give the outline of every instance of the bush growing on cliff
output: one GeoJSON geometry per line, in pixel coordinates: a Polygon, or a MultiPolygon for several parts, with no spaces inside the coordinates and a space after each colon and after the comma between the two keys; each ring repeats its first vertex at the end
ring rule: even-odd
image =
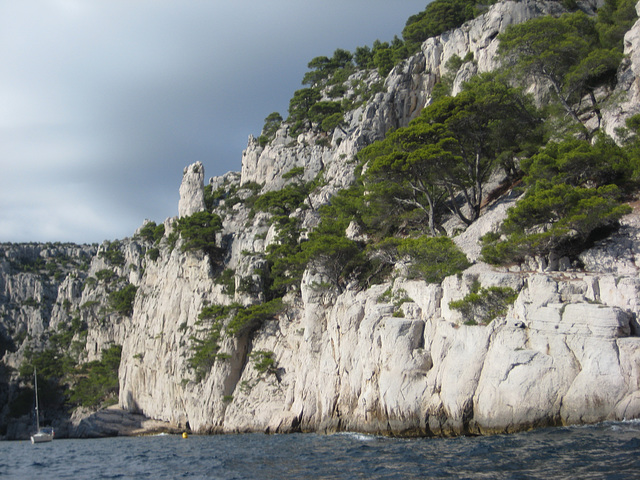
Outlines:
{"type": "Polygon", "coordinates": [[[516,77],[527,83],[533,77],[549,84],[558,104],[573,121],[574,125],[585,139],[591,139],[592,132],[581,115],[584,106],[580,101],[583,96],[589,96],[593,115],[601,122],[600,106],[596,97],[595,90],[605,84],[613,84],[616,79],[616,73],[623,55],[620,42],[602,42],[603,38],[597,30],[607,29],[606,22],[596,20],[579,11],[558,17],[546,16],[532,19],[524,23],[511,25],[499,37],[499,53],[516,77]]]}
{"type": "Polygon", "coordinates": [[[298,208],[302,206],[309,192],[307,184],[296,183],[287,185],[282,189],[267,192],[261,195],[255,200],[254,207],[257,210],[272,213],[276,215],[289,215],[298,208]]]}
{"type": "MultiPolygon", "coordinates": [[[[441,34],[447,31],[458,27],[467,21],[476,17],[480,12],[476,6],[480,3],[476,0],[435,0],[427,5],[425,10],[409,18],[402,33],[404,39],[408,46],[408,51],[412,53],[418,50],[421,44],[427,39],[441,34]]],[[[495,3],[491,1],[483,4],[495,3]]]]}
{"type": "Polygon", "coordinates": [[[119,241],[115,241],[111,242],[108,241],[104,243],[104,248],[99,252],[98,256],[103,259],[108,263],[115,266],[120,266],[124,265],[125,261],[125,257],[121,250],[123,244],[119,241]]]}
{"type": "Polygon", "coordinates": [[[277,227],[277,236],[274,242],[266,247],[266,259],[268,263],[268,276],[265,283],[268,288],[267,297],[270,299],[284,296],[292,286],[299,284],[306,264],[301,257],[301,247],[299,242],[300,232],[300,223],[298,219],[287,216],[281,216],[274,220],[277,227]]]}
{"type": "Polygon", "coordinates": [[[407,256],[411,261],[409,268],[409,278],[420,278],[430,283],[441,283],[447,276],[459,273],[471,265],[464,254],[450,238],[441,236],[437,237],[421,236],[423,237],[399,240],[397,244],[398,255],[407,256]]]}
{"type": "Polygon", "coordinates": [[[218,251],[216,247],[216,235],[222,228],[222,220],[219,215],[211,213],[207,211],[202,211],[179,219],[176,226],[176,233],[177,231],[183,239],[182,252],[201,250],[212,257],[217,256],[218,251]]]}
{"type": "Polygon", "coordinates": [[[212,323],[203,339],[191,335],[190,340],[193,342],[191,347],[192,355],[188,360],[188,364],[195,374],[195,381],[199,382],[206,377],[217,359],[225,357],[219,353],[222,327],[221,321],[216,321],[212,323]]]}
{"type": "Polygon", "coordinates": [[[226,327],[227,334],[238,337],[248,335],[249,336],[262,326],[265,321],[275,318],[283,309],[283,304],[281,298],[277,298],[271,301],[247,307],[240,307],[226,327]]]}
{"type": "Polygon", "coordinates": [[[457,301],[450,301],[449,307],[460,312],[468,325],[487,324],[497,317],[505,314],[508,308],[516,299],[518,295],[511,287],[500,287],[494,286],[486,288],[481,286],[478,282],[474,282],[471,292],[462,299],[457,301]]]}
{"type": "Polygon", "coordinates": [[[296,91],[289,104],[289,115],[287,122],[292,125],[291,132],[293,135],[303,129],[310,127],[309,113],[311,109],[323,96],[317,88],[305,88],[296,91]]]}
{"type": "Polygon", "coordinates": [[[499,233],[483,236],[482,254],[485,261],[496,264],[523,260],[526,256],[545,255],[554,252],[560,256],[574,254],[580,251],[594,233],[614,226],[622,216],[630,211],[630,207],[622,204],[624,189],[634,188],[631,180],[637,170],[637,159],[630,157],[628,153],[605,136],[600,135],[594,144],[573,138],[557,143],[550,143],[537,154],[521,164],[524,174],[524,183],[528,186],[527,193],[508,213],[499,233]]]}
{"type": "Polygon", "coordinates": [[[119,290],[114,291],[109,294],[109,303],[113,311],[125,316],[130,316],[133,312],[133,306],[137,289],[136,285],[128,284],[126,286],[119,290]]]}
{"type": "Polygon", "coordinates": [[[250,358],[254,361],[254,367],[257,372],[263,374],[267,374],[276,375],[277,371],[277,363],[274,357],[274,352],[270,351],[255,351],[250,354],[250,358]]]}
{"type": "Polygon", "coordinates": [[[235,271],[232,269],[226,268],[228,269],[223,270],[219,276],[214,280],[215,283],[223,286],[222,292],[229,295],[234,295],[235,291],[235,271]]]}
{"type": "Polygon", "coordinates": [[[116,403],[119,389],[119,383],[118,372],[121,359],[122,347],[119,345],[114,345],[102,350],[102,355],[100,360],[86,363],[79,368],[77,380],[69,392],[69,400],[73,403],[88,407],[95,407],[101,405],[110,405],[116,403]]]}
{"type": "Polygon", "coordinates": [[[163,237],[165,232],[165,228],[164,224],[156,225],[156,223],[152,221],[148,221],[139,231],[139,236],[145,240],[152,243],[156,243],[163,237]]]}
{"type": "Polygon", "coordinates": [[[265,118],[264,123],[260,137],[258,139],[259,144],[264,147],[274,138],[277,131],[283,121],[282,116],[277,112],[273,112],[265,118]]]}

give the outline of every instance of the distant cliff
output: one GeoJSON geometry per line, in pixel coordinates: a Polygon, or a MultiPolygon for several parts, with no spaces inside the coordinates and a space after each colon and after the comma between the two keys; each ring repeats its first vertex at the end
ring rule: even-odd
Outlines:
{"type": "MultiPolygon", "coordinates": [[[[497,228],[518,196],[510,192],[484,202],[481,218],[453,239],[473,265],[438,284],[407,278],[400,263],[386,282],[365,288],[350,282],[332,289],[324,271],[310,267],[304,271],[299,288],[289,288],[275,314],[251,307],[275,304],[265,296],[266,251],[282,242],[273,212],[251,208],[257,195],[280,190],[294,182],[316,182],[303,201],[304,205],[283,216],[299,220],[303,232],[310,232],[319,222],[319,207],[356,179],[356,153],[390,131],[407,125],[430,101],[433,87],[447,72],[445,66],[454,55],[464,59],[471,52],[474,62],[463,62],[453,76],[454,95],[472,75],[496,69],[497,35],[508,26],[542,15],[558,15],[564,10],[559,2],[524,1],[495,3],[485,14],[452,31],[426,41],[418,53],[396,66],[384,80],[376,71],[356,72],[344,96],[357,96],[356,88],[379,89],[375,96],[345,114],[343,125],[329,133],[310,129],[295,134],[284,122],[267,145],[252,137],[242,155],[242,170],[205,181],[204,165],[197,163],[186,167],[180,189],[179,217],[167,219],[162,225],[146,223],[132,237],[96,246],[54,245],[0,245],[0,393],[2,436],[23,439],[31,419],[17,399],[30,393],[18,370],[35,352],[51,348],[54,333],[72,331],[66,341],[54,336],[81,364],[100,360],[103,351],[113,345],[121,346],[116,408],[95,413],[95,407],[57,413],[49,418],[63,436],[129,434],[158,429],[189,429],[198,433],[259,431],[274,432],[351,430],[374,433],[412,435],[451,435],[511,432],[538,426],[597,422],[640,417],[640,256],[640,218],[636,210],[624,216],[619,229],[580,255],[580,266],[561,258],[533,258],[519,266],[493,267],[479,261],[479,237],[497,228]],[[481,288],[508,288],[516,300],[487,325],[474,325],[450,304],[481,288]],[[189,245],[187,219],[203,211],[216,239],[198,249],[189,245]],[[247,325],[231,327],[229,312],[244,309],[247,325]],[[287,174],[300,167],[298,179],[287,174]]],[[[640,26],[637,22],[625,37],[626,58],[602,115],[603,129],[612,134],[632,115],[640,112],[640,26]]],[[[533,85],[531,90],[544,100],[543,88],[533,85]]],[[[347,235],[358,238],[356,225],[347,235]]]]}

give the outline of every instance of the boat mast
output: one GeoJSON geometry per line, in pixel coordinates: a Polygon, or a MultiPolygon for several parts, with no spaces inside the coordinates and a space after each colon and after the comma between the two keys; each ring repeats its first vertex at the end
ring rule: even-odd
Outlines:
{"type": "Polygon", "coordinates": [[[37,378],[37,373],[36,368],[34,365],[34,369],[35,389],[35,407],[37,424],[37,428],[38,432],[40,430],[39,419],[38,395],[37,378]]]}

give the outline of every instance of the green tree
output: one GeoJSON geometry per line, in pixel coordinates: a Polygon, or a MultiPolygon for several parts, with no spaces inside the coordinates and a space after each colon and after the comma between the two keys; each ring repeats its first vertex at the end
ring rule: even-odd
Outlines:
{"type": "MultiPolygon", "coordinates": [[[[365,179],[376,185],[384,185],[391,183],[400,186],[391,194],[392,200],[404,206],[422,209],[425,214],[431,234],[436,236],[440,229],[440,220],[437,216],[441,213],[445,192],[439,181],[443,164],[455,161],[449,145],[452,139],[446,135],[445,128],[441,125],[418,124],[414,123],[408,127],[400,129],[388,134],[386,138],[367,147],[360,152],[360,158],[369,161],[365,179]]],[[[380,193],[381,188],[376,188],[376,194],[380,193]]],[[[388,187],[385,193],[391,193],[388,187]]]]}
{"type": "Polygon", "coordinates": [[[164,224],[156,225],[156,223],[152,221],[148,221],[139,231],[139,236],[149,242],[155,243],[159,241],[163,237],[165,232],[165,228],[164,224]]]}
{"type": "Polygon", "coordinates": [[[357,47],[355,51],[354,60],[358,68],[363,69],[368,69],[373,68],[373,54],[369,46],[363,46],[361,47],[357,47]]]}
{"type": "Polygon", "coordinates": [[[307,65],[310,70],[303,78],[302,84],[312,87],[318,86],[324,83],[339,70],[352,66],[353,55],[348,51],[341,49],[337,49],[331,58],[324,56],[315,57],[307,65]]]}
{"type": "Polygon", "coordinates": [[[411,194],[410,198],[396,197],[397,202],[413,205],[422,209],[428,218],[430,234],[435,235],[440,231],[438,216],[445,191],[449,198],[449,206],[465,223],[470,224],[479,216],[485,182],[501,160],[504,166],[514,163],[509,161],[536,146],[541,139],[539,133],[540,119],[529,99],[518,90],[506,85],[491,75],[483,75],[475,78],[464,86],[463,90],[457,97],[445,97],[424,109],[421,114],[406,127],[391,133],[383,140],[364,149],[359,156],[369,162],[366,177],[376,183],[390,181],[400,184],[405,183],[411,194]],[[459,203],[460,196],[465,200],[466,212],[459,203]]]}
{"type": "Polygon", "coordinates": [[[271,299],[284,296],[290,288],[299,284],[306,265],[305,261],[301,254],[301,247],[299,242],[300,232],[299,220],[288,216],[282,216],[277,218],[277,236],[274,242],[266,247],[266,258],[268,265],[268,277],[265,282],[268,289],[267,298],[271,299]]]}
{"type": "Polygon", "coordinates": [[[435,0],[429,3],[424,11],[410,17],[407,21],[402,33],[403,38],[408,45],[411,53],[417,51],[422,43],[428,38],[433,37],[460,26],[465,22],[474,18],[478,14],[475,8],[476,0],[435,0]]]}
{"type": "Polygon", "coordinates": [[[263,194],[256,199],[254,206],[256,210],[268,212],[278,215],[287,215],[287,216],[302,206],[304,201],[307,197],[309,190],[309,185],[301,183],[292,183],[279,190],[270,191],[263,194]]]}
{"type": "Polygon", "coordinates": [[[605,49],[600,46],[595,21],[581,12],[569,13],[558,18],[549,16],[536,18],[524,23],[510,26],[499,37],[500,42],[498,51],[504,61],[522,78],[531,76],[548,82],[560,105],[580,129],[584,137],[588,139],[592,134],[579,118],[576,103],[582,95],[588,94],[591,100],[593,112],[600,118],[599,106],[594,93],[595,88],[608,79],[613,78],[622,57],[621,52],[615,49],[605,49]]]}
{"type": "Polygon", "coordinates": [[[284,307],[281,298],[276,298],[271,301],[247,307],[243,307],[239,308],[227,326],[226,330],[228,334],[238,337],[245,336],[250,336],[264,324],[264,322],[275,318],[282,312],[284,307]]]}
{"type": "Polygon", "coordinates": [[[101,360],[89,362],[81,366],[79,370],[79,376],[75,384],[70,390],[70,401],[77,404],[87,407],[95,407],[105,402],[110,400],[110,403],[116,403],[119,387],[118,371],[120,366],[122,347],[119,345],[113,345],[108,348],[102,350],[101,360]]]}
{"type": "Polygon", "coordinates": [[[608,49],[614,48],[622,52],[624,35],[631,27],[637,18],[636,9],[635,11],[636,3],[634,0],[605,0],[604,4],[598,11],[596,26],[602,46],[608,49]]]}
{"type": "Polygon", "coordinates": [[[325,119],[335,114],[342,115],[342,107],[340,102],[330,101],[319,101],[312,106],[309,111],[308,118],[313,122],[322,125],[325,119]]]}
{"type": "Polygon", "coordinates": [[[533,186],[538,182],[547,180],[551,184],[565,184],[582,187],[600,187],[611,184],[632,189],[635,185],[630,182],[634,174],[634,164],[625,149],[619,146],[609,137],[603,134],[599,134],[594,143],[572,137],[566,139],[560,142],[550,142],[535,155],[522,161],[521,166],[526,175],[525,182],[529,185],[533,186]]]}
{"type": "Polygon", "coordinates": [[[114,291],[109,294],[109,302],[112,309],[122,315],[129,316],[133,313],[133,308],[137,287],[131,284],[127,284],[126,286],[119,290],[114,291]]]}
{"type": "Polygon", "coordinates": [[[176,226],[177,231],[183,239],[182,251],[193,251],[200,250],[212,256],[217,253],[215,238],[217,233],[222,229],[222,220],[219,215],[211,213],[207,211],[202,211],[179,219],[176,226]]]}
{"type": "Polygon", "coordinates": [[[352,271],[355,266],[363,262],[362,251],[355,241],[349,240],[344,236],[344,232],[331,234],[324,232],[313,231],[310,235],[309,241],[302,243],[302,254],[307,262],[307,267],[311,267],[315,270],[327,276],[332,286],[336,287],[339,291],[343,291],[344,287],[344,279],[348,273],[352,271]]]}
{"type": "Polygon", "coordinates": [[[634,185],[630,182],[638,160],[633,160],[625,150],[603,135],[599,135],[593,145],[585,140],[570,138],[561,142],[550,143],[537,154],[521,163],[525,175],[524,181],[528,188],[526,194],[509,212],[499,234],[490,234],[484,237],[482,254],[485,260],[491,263],[503,263],[522,260],[527,256],[555,254],[562,256],[576,254],[582,250],[592,234],[615,226],[622,215],[630,211],[629,206],[621,204],[624,189],[631,189],[634,185]]]}
{"type": "Polygon", "coordinates": [[[273,139],[278,129],[282,123],[283,119],[281,115],[277,112],[273,112],[265,118],[264,123],[261,134],[259,138],[259,143],[264,146],[273,139]]]}
{"type": "Polygon", "coordinates": [[[305,88],[296,91],[289,104],[289,114],[288,123],[292,124],[292,128],[293,134],[303,128],[308,128],[310,125],[309,113],[312,106],[316,104],[320,100],[322,96],[319,90],[315,88],[305,88]]]}
{"type": "Polygon", "coordinates": [[[437,237],[423,237],[405,239],[398,242],[398,254],[402,256],[408,256],[412,262],[409,269],[409,277],[420,278],[431,283],[440,283],[449,275],[460,273],[470,265],[465,255],[454,243],[450,238],[441,236],[437,237]]]}
{"type": "Polygon", "coordinates": [[[308,240],[301,243],[300,248],[300,253],[297,257],[300,264],[310,267],[326,276],[332,286],[342,291],[346,277],[352,274],[357,275],[357,271],[367,262],[363,252],[364,248],[357,242],[346,238],[345,232],[350,222],[359,215],[359,196],[354,189],[347,189],[340,192],[331,199],[331,203],[320,208],[321,222],[313,231],[309,233],[308,240]]]}
{"type": "Polygon", "coordinates": [[[541,141],[541,119],[529,98],[520,91],[505,84],[493,74],[484,74],[474,78],[463,86],[463,91],[455,97],[446,97],[424,109],[420,117],[414,121],[416,125],[424,123],[433,127],[441,125],[445,134],[440,138],[448,138],[445,147],[452,155],[453,162],[442,162],[440,171],[442,184],[449,194],[451,206],[460,219],[469,224],[479,217],[484,191],[484,185],[501,160],[506,168],[510,164],[507,160],[519,156],[539,145],[541,141]],[[455,197],[461,193],[469,213],[464,213],[455,197]]]}

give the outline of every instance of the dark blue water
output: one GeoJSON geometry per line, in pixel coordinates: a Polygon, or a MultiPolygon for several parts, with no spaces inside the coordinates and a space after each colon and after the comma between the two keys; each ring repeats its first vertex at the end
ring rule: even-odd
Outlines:
{"type": "Polygon", "coordinates": [[[444,439],[395,439],[354,434],[320,435],[306,434],[284,435],[258,435],[192,436],[187,439],[176,436],[163,436],[90,440],[56,440],[48,444],[32,445],[28,442],[0,442],[0,479],[248,479],[429,479],[433,478],[508,479],[623,479],[640,478],[640,422],[623,422],[581,427],[545,429],[513,435],[444,439]]]}

